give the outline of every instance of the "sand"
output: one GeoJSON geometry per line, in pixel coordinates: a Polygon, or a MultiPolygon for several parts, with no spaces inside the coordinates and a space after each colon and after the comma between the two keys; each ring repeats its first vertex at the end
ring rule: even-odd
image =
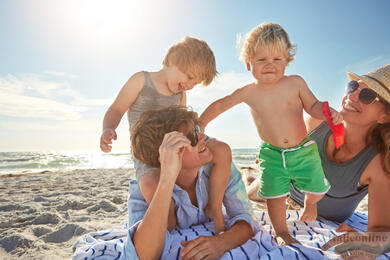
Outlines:
{"type": "MultiPolygon", "coordinates": [[[[97,170],[81,170],[35,173],[31,174],[20,174],[9,176],[0,176],[0,259],[69,259],[73,254],[72,246],[79,236],[86,233],[108,229],[114,226],[122,226],[127,219],[127,207],[128,185],[130,179],[134,178],[134,170],[126,169],[117,169],[111,170],[99,169],[97,170]]],[[[256,176],[256,170],[244,168],[240,170],[245,178],[248,175],[256,176]]],[[[358,210],[367,212],[367,197],[359,206],[358,210]]],[[[253,208],[259,210],[266,209],[265,203],[253,203],[253,208]]]]}
{"type": "Polygon", "coordinates": [[[107,229],[114,226],[121,225],[127,220],[127,201],[129,180],[134,177],[134,170],[124,169],[106,170],[101,169],[97,170],[81,170],[54,172],[46,172],[42,174],[23,174],[13,177],[0,177],[0,259],[70,259],[73,253],[72,245],[80,235],[89,232],[107,229]]]}

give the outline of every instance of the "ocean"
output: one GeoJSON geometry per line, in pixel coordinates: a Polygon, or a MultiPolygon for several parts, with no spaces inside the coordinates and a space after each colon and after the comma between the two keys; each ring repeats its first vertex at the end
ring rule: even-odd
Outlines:
{"type": "MultiPolygon", "coordinates": [[[[120,152],[108,153],[108,154],[96,151],[78,151],[74,152],[0,152],[0,175],[6,174],[36,172],[65,170],[86,169],[106,169],[129,168],[133,168],[133,164],[129,152],[120,152]]],[[[255,162],[257,149],[232,149],[233,162],[235,163],[237,167],[249,167],[256,168],[255,162]]]]}

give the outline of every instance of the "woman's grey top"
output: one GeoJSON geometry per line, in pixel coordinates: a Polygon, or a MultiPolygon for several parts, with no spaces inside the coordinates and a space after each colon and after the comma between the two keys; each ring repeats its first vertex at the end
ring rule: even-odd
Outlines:
{"type": "Polygon", "coordinates": [[[142,89],[138,95],[138,96],[134,102],[128,110],[127,114],[130,130],[132,125],[136,122],[142,113],[149,110],[156,110],[168,107],[174,105],[180,105],[182,100],[183,93],[181,92],[170,96],[166,96],[158,92],[150,76],[149,72],[143,71],[145,78],[144,84],[142,89]]]}
{"type": "MultiPolygon", "coordinates": [[[[321,159],[324,172],[326,177],[332,186],[322,199],[317,203],[318,215],[333,221],[342,222],[351,216],[357,207],[359,203],[368,193],[368,186],[364,186],[358,187],[358,183],[361,175],[369,163],[378,153],[373,146],[369,145],[359,152],[355,157],[344,163],[336,163],[331,161],[328,157],[325,150],[328,139],[331,133],[331,130],[327,122],[323,122],[315,129],[309,135],[312,139],[316,141],[321,159]]],[[[290,197],[295,201],[302,206],[304,205],[304,193],[301,192],[295,189],[293,185],[290,185],[290,197]]]]}

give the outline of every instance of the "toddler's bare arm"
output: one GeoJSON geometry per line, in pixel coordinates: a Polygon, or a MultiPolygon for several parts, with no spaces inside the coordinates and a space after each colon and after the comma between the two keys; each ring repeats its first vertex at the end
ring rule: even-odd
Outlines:
{"type": "Polygon", "coordinates": [[[208,124],[208,123],[227,110],[238,104],[239,104],[245,101],[246,97],[247,89],[248,85],[244,87],[238,89],[231,94],[215,101],[210,105],[209,105],[199,118],[200,128],[201,126],[202,132],[208,124]]]}

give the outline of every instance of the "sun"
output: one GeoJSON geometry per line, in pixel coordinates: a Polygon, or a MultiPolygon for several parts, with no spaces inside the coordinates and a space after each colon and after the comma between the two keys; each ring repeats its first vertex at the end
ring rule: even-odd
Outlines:
{"type": "Polygon", "coordinates": [[[69,1],[69,17],[78,28],[74,28],[80,33],[85,34],[93,40],[97,40],[101,43],[108,40],[119,37],[132,29],[137,23],[139,17],[138,12],[139,7],[134,0],[114,0],[110,1],[106,0],[83,0],[81,1],[69,1]]]}

